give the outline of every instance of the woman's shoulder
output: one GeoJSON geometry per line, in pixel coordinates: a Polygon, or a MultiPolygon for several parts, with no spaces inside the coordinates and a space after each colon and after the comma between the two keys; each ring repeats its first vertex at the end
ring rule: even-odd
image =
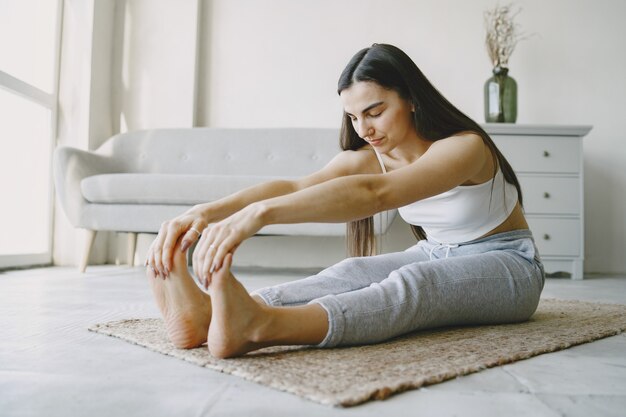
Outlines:
{"type": "Polygon", "coordinates": [[[443,145],[460,144],[466,146],[473,146],[484,145],[484,140],[478,133],[470,131],[463,131],[465,132],[460,132],[446,138],[435,141],[432,145],[443,145]]]}
{"type": "Polygon", "coordinates": [[[333,159],[332,163],[343,166],[348,171],[353,174],[376,174],[381,173],[381,168],[373,148],[368,143],[362,147],[355,150],[346,150],[341,152],[333,159]]]}
{"type": "Polygon", "coordinates": [[[463,132],[435,142],[428,150],[433,151],[431,157],[438,159],[450,161],[451,166],[457,166],[459,170],[471,172],[471,176],[461,185],[473,185],[483,183],[494,177],[494,162],[491,156],[491,151],[481,136],[474,132],[463,132]]]}
{"type": "Polygon", "coordinates": [[[455,155],[469,157],[471,156],[483,158],[489,151],[488,147],[482,137],[476,133],[472,132],[462,132],[443,139],[436,140],[428,149],[428,153],[432,154],[433,158],[436,155],[447,158],[452,157],[453,159],[455,155]]]}

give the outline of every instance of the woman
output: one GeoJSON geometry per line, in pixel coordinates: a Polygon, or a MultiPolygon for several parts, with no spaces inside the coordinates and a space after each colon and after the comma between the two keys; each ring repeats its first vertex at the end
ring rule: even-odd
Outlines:
{"type": "Polygon", "coordinates": [[[200,205],[169,222],[164,223],[147,256],[148,273],[172,343],[182,348],[193,348],[207,342],[212,355],[223,358],[240,355],[262,347],[281,344],[298,344],[328,347],[379,342],[414,330],[450,325],[517,322],[527,320],[536,309],[544,282],[544,271],[521,207],[521,190],[513,170],[483,129],[453,106],[429,82],[408,56],[392,45],[375,44],[355,54],[339,79],[338,90],[344,110],[341,140],[344,151],[320,171],[296,181],[275,181],[255,186],[218,201],[200,205]],[[241,242],[268,224],[308,222],[348,222],[353,255],[370,255],[373,247],[371,217],[377,212],[397,208],[421,240],[405,252],[349,258],[309,278],[248,293],[230,272],[233,253],[241,242]],[[193,257],[193,270],[210,295],[200,291],[187,270],[185,251],[199,238],[193,257]]]}

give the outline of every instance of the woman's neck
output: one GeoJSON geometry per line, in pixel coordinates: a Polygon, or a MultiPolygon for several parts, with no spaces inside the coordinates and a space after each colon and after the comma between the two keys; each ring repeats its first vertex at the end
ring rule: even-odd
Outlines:
{"type": "Polygon", "coordinates": [[[403,140],[399,145],[387,152],[387,157],[403,165],[407,165],[413,162],[423,155],[434,142],[423,139],[416,135],[416,136],[403,140]]]}

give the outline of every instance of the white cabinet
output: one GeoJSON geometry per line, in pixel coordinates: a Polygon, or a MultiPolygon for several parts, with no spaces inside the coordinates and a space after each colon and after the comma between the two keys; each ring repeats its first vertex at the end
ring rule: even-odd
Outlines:
{"type": "Polygon", "coordinates": [[[521,184],[524,201],[525,214],[546,269],[547,273],[565,272],[570,274],[573,279],[583,279],[584,241],[584,203],[582,138],[591,130],[591,126],[521,125],[513,124],[483,124],[484,128],[513,167],[521,184]]]}

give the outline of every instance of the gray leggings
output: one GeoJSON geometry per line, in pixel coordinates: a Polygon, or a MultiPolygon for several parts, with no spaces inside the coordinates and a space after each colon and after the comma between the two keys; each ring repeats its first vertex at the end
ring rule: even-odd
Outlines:
{"type": "Polygon", "coordinates": [[[367,257],[349,258],[308,278],[254,291],[270,306],[289,306],[317,303],[328,313],[329,331],[319,347],[328,347],[375,343],[416,330],[453,325],[512,323],[525,321],[535,312],[545,280],[544,270],[530,231],[519,230],[498,234],[459,245],[447,245],[425,240],[402,252],[367,257]]]}

